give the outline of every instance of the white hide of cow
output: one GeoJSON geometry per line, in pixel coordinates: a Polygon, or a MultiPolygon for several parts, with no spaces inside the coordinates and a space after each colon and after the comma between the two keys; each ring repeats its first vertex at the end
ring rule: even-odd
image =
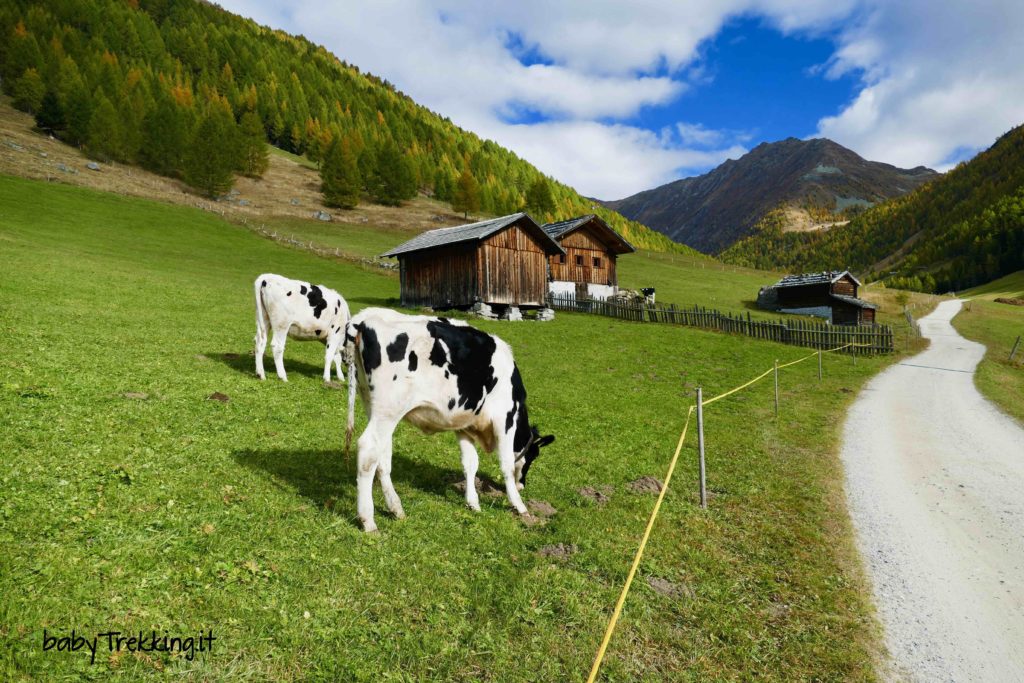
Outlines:
{"type": "Polygon", "coordinates": [[[403,419],[428,434],[453,430],[458,440],[466,482],[466,504],[475,511],[481,510],[475,480],[478,464],[477,445],[489,452],[497,451],[508,499],[518,513],[528,514],[519,493],[531,464],[541,448],[554,440],[553,436],[542,437],[529,423],[526,405],[526,392],[509,346],[503,341],[463,323],[438,317],[404,315],[387,309],[365,309],[351,319],[346,336],[346,353],[349,365],[349,396],[346,452],[354,429],[354,406],[356,390],[360,393],[369,421],[359,440],[357,469],[358,513],[366,532],[376,531],[372,495],[373,478],[377,473],[388,509],[399,519],[405,514],[391,480],[393,431],[403,419]]]}
{"type": "Polygon", "coordinates": [[[256,308],[256,329],[255,344],[256,372],[260,379],[265,379],[264,360],[268,329],[273,331],[272,348],[276,370],[281,380],[288,381],[282,360],[287,337],[302,341],[318,341],[326,345],[324,375],[324,382],[330,381],[331,364],[333,359],[339,381],[344,381],[340,349],[343,345],[346,326],[350,318],[349,306],[339,293],[327,287],[290,279],[276,274],[267,273],[256,278],[254,285],[256,308]]]}

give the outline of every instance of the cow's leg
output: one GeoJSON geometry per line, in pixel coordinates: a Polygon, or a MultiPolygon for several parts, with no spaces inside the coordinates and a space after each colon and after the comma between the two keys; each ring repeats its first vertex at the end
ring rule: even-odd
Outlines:
{"type": "Polygon", "coordinates": [[[390,452],[390,443],[394,425],[388,425],[372,418],[358,441],[357,474],[357,508],[360,519],[366,532],[373,532],[377,530],[374,520],[372,489],[373,480],[380,462],[380,456],[384,447],[390,452]]]}
{"type": "Polygon", "coordinates": [[[258,325],[255,340],[255,355],[256,371],[260,380],[265,380],[264,358],[267,342],[267,330],[262,326],[258,325]]]}
{"type": "Polygon", "coordinates": [[[332,363],[336,354],[337,337],[330,337],[325,345],[325,364],[323,374],[323,381],[326,383],[330,381],[331,377],[331,371],[332,363]]]}
{"type": "Polygon", "coordinates": [[[273,330],[273,337],[271,343],[274,359],[277,374],[281,380],[287,382],[287,376],[284,367],[283,360],[283,356],[285,345],[287,338],[287,328],[281,328],[275,327],[273,330]]]}
{"type": "Polygon", "coordinates": [[[334,357],[335,366],[336,370],[338,381],[343,383],[346,381],[345,377],[345,373],[343,369],[343,363],[342,354],[339,352],[337,352],[334,357]]]}
{"type": "Polygon", "coordinates": [[[477,450],[470,437],[460,432],[457,436],[461,453],[461,460],[465,475],[466,489],[466,503],[469,508],[475,511],[480,512],[480,507],[478,494],[475,482],[479,461],[477,450]]]}
{"type": "Polygon", "coordinates": [[[392,431],[384,442],[380,444],[378,449],[379,455],[377,470],[384,498],[388,508],[397,519],[405,519],[405,514],[401,502],[393,485],[391,477],[392,461],[392,431]]]}
{"type": "Polygon", "coordinates": [[[503,434],[499,439],[498,450],[499,462],[506,489],[506,493],[510,503],[519,514],[526,515],[527,511],[519,493],[515,476],[515,454],[511,437],[503,434]]]}

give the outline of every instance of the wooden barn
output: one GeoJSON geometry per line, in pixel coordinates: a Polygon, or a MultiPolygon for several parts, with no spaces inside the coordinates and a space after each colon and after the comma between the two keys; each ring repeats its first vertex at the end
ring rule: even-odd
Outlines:
{"type": "Polygon", "coordinates": [[[849,325],[874,324],[877,306],[857,298],[858,290],[861,284],[849,271],[828,271],[826,272],[786,276],[772,286],[761,288],[757,302],[760,308],[782,312],[824,317],[834,324],[849,325]]]}
{"type": "Polygon", "coordinates": [[[599,217],[591,214],[545,225],[543,230],[561,246],[565,252],[549,256],[549,290],[552,294],[569,295],[582,298],[605,299],[617,293],[618,288],[616,260],[619,255],[635,252],[635,248],[599,217]]]}
{"type": "Polygon", "coordinates": [[[547,259],[565,252],[526,212],[512,215],[465,225],[427,231],[382,255],[397,258],[400,265],[401,304],[408,307],[427,306],[439,309],[470,306],[479,302],[491,305],[512,305],[524,307],[544,307],[547,284],[547,259]]]}

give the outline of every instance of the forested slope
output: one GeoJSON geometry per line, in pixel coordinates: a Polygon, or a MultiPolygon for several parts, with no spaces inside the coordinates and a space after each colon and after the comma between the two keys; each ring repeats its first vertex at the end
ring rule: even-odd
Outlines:
{"type": "Polygon", "coordinates": [[[1024,125],[1005,133],[987,150],[938,179],[913,192],[867,210],[844,227],[816,233],[784,233],[776,216],[770,215],[759,224],[757,234],[738,243],[722,254],[727,261],[748,266],[792,270],[817,270],[840,267],[853,269],[873,279],[884,279],[893,286],[937,292],[966,289],[1024,268],[1024,125]]]}
{"type": "MultiPolygon", "coordinates": [[[[211,176],[217,169],[256,175],[261,172],[260,142],[264,139],[281,148],[319,161],[333,142],[341,144],[358,159],[360,176],[368,183],[397,165],[414,179],[416,189],[450,201],[467,170],[478,185],[480,212],[502,215],[525,207],[529,190],[543,175],[532,165],[491,141],[485,141],[421,106],[384,81],[363,72],[303,38],[272,30],[197,0],[9,0],[0,5],[0,74],[4,90],[19,108],[34,113],[42,128],[70,144],[83,147],[94,158],[140,164],[162,174],[183,178],[212,195],[220,188],[211,176]]],[[[536,218],[543,220],[597,212],[637,246],[666,251],[689,251],[663,236],[598,206],[563,184],[549,181],[553,202],[536,218]]]]}

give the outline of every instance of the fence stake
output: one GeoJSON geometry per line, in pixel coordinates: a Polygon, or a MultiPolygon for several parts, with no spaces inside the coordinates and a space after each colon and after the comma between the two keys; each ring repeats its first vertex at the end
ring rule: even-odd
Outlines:
{"type": "Polygon", "coordinates": [[[822,379],[822,358],[823,352],[820,348],[818,351],[818,378],[820,382],[822,379]]]}
{"type": "Polygon", "coordinates": [[[702,387],[697,387],[697,415],[698,437],[699,461],[699,471],[700,505],[703,510],[707,508],[706,483],[705,452],[702,401],[702,387]]]}
{"type": "Polygon", "coordinates": [[[775,414],[777,418],[779,414],[779,384],[778,365],[778,361],[776,358],[774,365],[774,373],[775,395],[775,414]]]}
{"type": "Polygon", "coordinates": [[[1021,340],[1021,336],[1019,334],[1010,353],[1008,361],[1012,362],[1021,340]]]}

